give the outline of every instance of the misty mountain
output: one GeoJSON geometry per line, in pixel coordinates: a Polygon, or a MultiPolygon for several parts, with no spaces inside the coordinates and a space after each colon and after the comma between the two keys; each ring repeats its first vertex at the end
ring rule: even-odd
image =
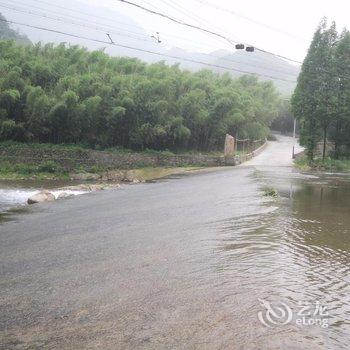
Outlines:
{"type": "MultiPolygon", "coordinates": [[[[214,64],[221,65],[234,69],[252,72],[260,76],[261,80],[273,80],[276,86],[282,94],[291,94],[296,86],[296,80],[300,71],[300,67],[289,63],[286,61],[280,58],[270,54],[258,51],[252,53],[241,50],[223,55],[222,55],[222,56],[213,62],[214,64]]],[[[237,76],[241,75],[243,73],[235,72],[231,72],[232,75],[237,76]]],[[[225,71],[222,68],[221,71],[225,71]]]]}
{"type": "Polygon", "coordinates": [[[78,44],[92,50],[102,49],[107,53],[114,56],[122,56],[135,57],[148,62],[154,62],[163,60],[168,64],[180,63],[182,68],[194,71],[204,68],[220,73],[229,71],[235,77],[247,73],[257,74],[263,80],[271,80],[275,82],[276,86],[283,95],[290,95],[295,86],[295,81],[299,73],[299,68],[279,58],[269,54],[257,51],[250,53],[244,51],[236,51],[218,50],[211,53],[204,53],[189,51],[179,48],[167,48],[164,43],[159,43],[151,36],[157,34],[147,32],[139,23],[122,13],[99,6],[94,6],[72,0],[70,1],[65,0],[58,5],[28,0],[25,5],[8,6],[4,8],[0,6],[0,11],[8,20],[31,25],[32,26],[51,29],[52,31],[41,30],[21,25],[12,25],[13,29],[18,29],[21,33],[26,35],[33,43],[38,42],[46,43],[51,42],[57,43],[66,42],[72,44],[78,44]],[[119,46],[109,45],[110,39],[119,46]],[[62,34],[62,32],[72,34],[72,36],[62,34]],[[87,39],[95,39],[95,42],[87,39]]]}
{"type": "Polygon", "coordinates": [[[4,21],[6,21],[5,17],[0,14],[0,40],[14,40],[22,44],[30,44],[30,40],[24,35],[19,33],[18,31],[11,29],[9,25],[4,21]]]}
{"type": "Polygon", "coordinates": [[[32,0],[28,0],[25,6],[17,5],[14,7],[9,6],[6,8],[0,7],[0,11],[5,17],[8,20],[31,25],[31,26],[51,29],[52,31],[47,31],[22,25],[10,25],[26,35],[33,43],[39,42],[46,43],[52,42],[59,43],[65,42],[70,44],[83,46],[91,50],[98,50],[102,49],[109,55],[135,57],[150,62],[155,62],[161,60],[162,56],[148,53],[145,51],[154,51],[163,54],[165,50],[162,45],[158,45],[151,35],[144,30],[136,21],[118,12],[99,6],[93,6],[73,0],[60,2],[60,5],[51,4],[47,5],[32,0]],[[115,46],[109,45],[110,37],[114,43],[122,46],[115,46]],[[140,49],[140,51],[127,48],[128,47],[134,47],[140,49]],[[32,7],[28,14],[28,6],[32,7]],[[13,8],[23,11],[14,11],[13,8]],[[67,33],[72,35],[66,35],[62,33],[67,33]]]}
{"type": "MultiPolygon", "coordinates": [[[[229,71],[231,75],[238,76],[250,73],[257,74],[261,80],[272,80],[275,84],[278,90],[284,95],[290,95],[296,86],[295,82],[299,74],[300,70],[299,66],[293,65],[282,59],[267,53],[256,51],[252,53],[244,50],[235,51],[219,50],[207,54],[195,52],[191,52],[177,48],[173,48],[167,51],[168,54],[179,57],[183,57],[189,60],[181,63],[181,67],[194,71],[203,68],[209,68],[218,73],[224,73],[229,71]],[[213,65],[209,67],[203,64],[189,62],[193,60],[213,65]]],[[[167,59],[167,62],[172,63],[178,62],[178,59],[167,59]]]]}

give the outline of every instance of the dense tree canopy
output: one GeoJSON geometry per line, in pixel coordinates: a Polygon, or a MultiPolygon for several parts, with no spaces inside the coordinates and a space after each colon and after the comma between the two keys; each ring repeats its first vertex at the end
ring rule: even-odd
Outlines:
{"type": "Polygon", "coordinates": [[[273,122],[271,126],[271,129],[283,133],[283,134],[292,133],[294,129],[294,118],[293,114],[291,110],[291,106],[290,101],[285,99],[281,101],[280,107],[279,109],[278,116],[273,122]]]}
{"type": "Polygon", "coordinates": [[[324,158],[327,137],[335,142],[335,156],[349,153],[350,143],[350,33],[346,30],[338,37],[334,22],[328,29],[326,20],[323,20],[315,34],[307,55],[303,63],[297,86],[292,99],[293,112],[300,121],[301,131],[301,141],[307,148],[309,160],[313,160],[317,144],[322,139],[324,144],[323,153],[324,158]]]}
{"type": "Polygon", "coordinates": [[[187,149],[210,150],[222,147],[225,133],[258,139],[267,136],[270,124],[277,115],[280,104],[280,99],[271,82],[259,82],[255,76],[244,76],[235,80],[227,74],[219,75],[208,70],[204,70],[194,73],[182,70],[176,65],[171,67],[162,62],[154,64],[146,64],[136,59],[110,57],[101,51],[89,52],[85,49],[77,46],[51,45],[20,46],[10,41],[0,41],[0,139],[62,143],[83,143],[92,147],[106,147],[117,146],[134,149],[187,149]]]}

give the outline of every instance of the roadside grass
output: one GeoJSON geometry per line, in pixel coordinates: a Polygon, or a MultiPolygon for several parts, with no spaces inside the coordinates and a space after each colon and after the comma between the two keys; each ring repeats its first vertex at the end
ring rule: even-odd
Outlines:
{"type": "MultiPolygon", "coordinates": [[[[17,164],[11,164],[10,162],[0,161],[0,180],[70,180],[71,177],[69,173],[63,169],[58,165],[51,161],[46,162],[39,165],[17,164]]],[[[175,174],[182,174],[189,171],[193,171],[201,169],[201,166],[187,166],[172,167],[147,167],[145,166],[127,170],[130,177],[140,181],[147,181],[161,178],[175,174]]],[[[87,168],[81,167],[72,172],[77,174],[84,173],[92,173],[101,174],[108,169],[96,168],[87,168]]]]}
{"type": "Polygon", "coordinates": [[[320,157],[315,158],[313,162],[309,164],[307,157],[304,155],[299,158],[297,158],[294,162],[297,168],[304,170],[328,171],[335,172],[346,172],[350,171],[350,159],[333,159],[327,156],[324,160],[320,157]]]}
{"type": "Polygon", "coordinates": [[[223,156],[223,151],[215,151],[205,152],[194,150],[183,151],[181,150],[174,152],[167,149],[163,150],[146,149],[138,151],[126,148],[118,147],[103,147],[97,146],[94,148],[87,145],[81,144],[62,144],[42,143],[30,142],[0,141],[0,150],[6,150],[7,152],[23,150],[32,150],[55,151],[59,151],[76,152],[85,153],[89,151],[101,151],[119,154],[124,154],[135,153],[149,155],[169,156],[186,155],[197,155],[199,154],[217,156],[223,156]]]}
{"type": "MultiPolygon", "coordinates": [[[[6,153],[14,153],[18,151],[35,150],[55,152],[68,152],[74,155],[83,155],[90,151],[100,151],[118,154],[129,154],[133,153],[146,155],[170,157],[173,156],[192,156],[201,155],[217,157],[224,156],[224,152],[220,150],[205,151],[193,150],[186,150],[171,151],[167,149],[163,150],[146,149],[138,151],[126,148],[118,147],[105,147],[105,148],[97,146],[94,148],[84,144],[58,144],[44,143],[28,142],[2,141],[0,144],[0,152],[6,150],[6,153]]],[[[248,149],[244,150],[240,149],[235,149],[235,155],[243,155],[251,152],[252,150],[248,149]]]]}
{"type": "Polygon", "coordinates": [[[57,164],[55,162],[51,161],[44,162],[39,165],[25,164],[21,163],[17,164],[13,164],[8,161],[0,161],[0,178],[3,179],[13,180],[20,179],[69,179],[69,174],[57,164]]]}
{"type": "Polygon", "coordinates": [[[29,143],[10,141],[2,141],[0,144],[0,150],[5,150],[9,152],[11,151],[26,150],[24,149],[33,150],[38,150],[57,151],[80,152],[84,152],[90,149],[82,145],[72,144],[62,144],[40,143],[29,143]]]}

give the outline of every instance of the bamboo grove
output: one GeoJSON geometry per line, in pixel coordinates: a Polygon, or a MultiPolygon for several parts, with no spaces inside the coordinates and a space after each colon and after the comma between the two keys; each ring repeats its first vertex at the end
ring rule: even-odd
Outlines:
{"type": "Polygon", "coordinates": [[[78,143],[94,148],[119,147],[139,150],[148,149],[165,150],[213,150],[221,148],[226,132],[243,138],[260,139],[268,136],[270,123],[278,116],[281,100],[272,82],[260,82],[256,76],[245,76],[235,79],[228,74],[219,75],[209,70],[194,72],[182,70],[178,65],[168,66],[163,62],[147,64],[137,59],[122,57],[110,57],[101,50],[92,52],[78,46],[55,45],[51,44],[20,45],[12,41],[2,40],[0,44],[0,139],[29,142],[58,143],[78,143]]]}

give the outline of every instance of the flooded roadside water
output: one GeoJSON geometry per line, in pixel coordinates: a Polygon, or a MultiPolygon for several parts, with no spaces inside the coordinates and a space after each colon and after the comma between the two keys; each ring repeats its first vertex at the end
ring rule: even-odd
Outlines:
{"type": "MultiPolygon", "coordinates": [[[[292,168],[269,169],[261,166],[256,168],[253,177],[260,183],[260,189],[273,188],[279,192],[279,198],[267,198],[259,213],[236,218],[225,222],[221,229],[218,247],[223,278],[239,281],[242,291],[255,296],[249,312],[251,318],[255,316],[264,326],[266,332],[260,334],[264,344],[269,344],[270,348],[347,349],[350,341],[350,211],[350,174],[303,174],[292,168]],[[284,333],[292,335],[290,339],[284,342],[284,333]],[[275,332],[280,333],[279,337],[272,336],[275,332]]],[[[241,343],[242,348],[250,348],[247,344],[241,343]]]]}

